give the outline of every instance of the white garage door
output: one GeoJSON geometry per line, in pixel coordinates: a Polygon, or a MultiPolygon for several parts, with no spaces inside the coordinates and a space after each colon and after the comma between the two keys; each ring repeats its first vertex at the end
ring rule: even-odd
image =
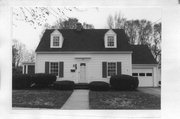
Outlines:
{"type": "Polygon", "coordinates": [[[139,81],[139,87],[152,87],[153,85],[153,70],[151,69],[133,69],[132,77],[133,76],[138,77],[139,81]]]}

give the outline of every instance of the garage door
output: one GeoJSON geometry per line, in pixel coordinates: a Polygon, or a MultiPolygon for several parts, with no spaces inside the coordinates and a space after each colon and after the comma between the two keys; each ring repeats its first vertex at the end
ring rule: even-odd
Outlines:
{"type": "Polygon", "coordinates": [[[152,87],[153,85],[153,70],[151,69],[133,69],[133,71],[132,76],[137,77],[138,77],[139,81],[139,87],[152,87]]]}

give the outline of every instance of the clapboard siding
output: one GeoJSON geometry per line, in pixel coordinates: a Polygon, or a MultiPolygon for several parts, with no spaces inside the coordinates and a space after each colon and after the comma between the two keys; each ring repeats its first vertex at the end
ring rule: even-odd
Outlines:
{"type": "Polygon", "coordinates": [[[79,64],[82,63],[86,63],[86,78],[88,82],[94,81],[98,81],[102,80],[103,81],[109,82],[109,78],[102,78],[102,62],[121,62],[122,70],[122,74],[126,74],[131,75],[132,73],[132,61],[131,54],[37,54],[36,57],[36,65],[35,72],[38,73],[44,73],[45,69],[45,62],[58,62],[63,61],[64,63],[64,77],[62,78],[57,79],[60,80],[72,80],[76,82],[78,82],[79,77],[79,73],[78,73],[80,68],[79,64]],[[73,68],[73,64],[77,64],[77,71],[74,73],[73,74],[70,70],[73,68]],[[90,59],[83,60],[79,59],[75,59],[78,57],[89,57],[90,59]]]}

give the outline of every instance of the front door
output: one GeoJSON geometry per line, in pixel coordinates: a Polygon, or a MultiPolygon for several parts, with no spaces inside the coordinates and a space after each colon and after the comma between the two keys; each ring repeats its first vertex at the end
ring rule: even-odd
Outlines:
{"type": "Polygon", "coordinates": [[[86,83],[86,63],[80,63],[80,78],[79,83],[86,83]]]}

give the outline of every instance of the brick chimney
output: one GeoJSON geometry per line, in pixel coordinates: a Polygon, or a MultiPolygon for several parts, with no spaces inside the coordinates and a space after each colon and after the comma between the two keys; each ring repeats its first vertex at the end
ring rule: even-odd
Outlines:
{"type": "Polygon", "coordinates": [[[82,31],[83,27],[81,24],[82,23],[77,23],[76,26],[76,30],[78,31],[82,31]]]}

